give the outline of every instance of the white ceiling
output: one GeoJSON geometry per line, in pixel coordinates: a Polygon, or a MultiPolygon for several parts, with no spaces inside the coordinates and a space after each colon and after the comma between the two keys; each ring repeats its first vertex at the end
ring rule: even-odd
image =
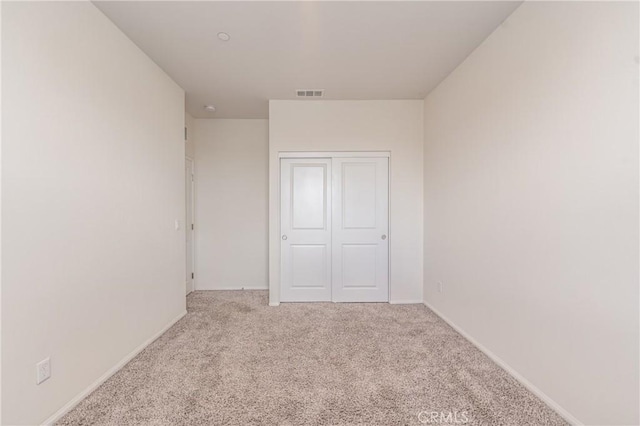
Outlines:
{"type": "Polygon", "coordinates": [[[187,112],[195,117],[238,118],[267,118],[269,99],[295,99],[295,89],[325,89],[325,99],[421,99],[473,51],[521,2],[502,1],[356,2],[314,2],[96,1],[98,7],[187,92],[187,112]],[[221,31],[230,33],[231,41],[221,42],[216,35],[221,31]],[[218,110],[212,114],[203,110],[205,104],[214,104],[218,110]]]}

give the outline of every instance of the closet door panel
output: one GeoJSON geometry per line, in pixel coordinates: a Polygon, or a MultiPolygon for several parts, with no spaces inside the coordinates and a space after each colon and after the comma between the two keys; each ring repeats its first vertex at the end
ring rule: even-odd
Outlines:
{"type": "Polygon", "coordinates": [[[332,199],[331,184],[331,159],[281,159],[281,301],[285,302],[308,301],[331,301],[331,218],[331,203],[332,199]]]}
{"type": "Polygon", "coordinates": [[[389,243],[388,230],[388,158],[333,158],[333,173],[332,286],[332,300],[338,302],[388,302],[388,257],[389,243]]]}

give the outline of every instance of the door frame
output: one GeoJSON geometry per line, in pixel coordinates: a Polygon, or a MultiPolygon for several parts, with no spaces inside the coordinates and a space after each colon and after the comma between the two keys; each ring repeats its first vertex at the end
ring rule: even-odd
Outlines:
{"type": "MultiPolygon", "coordinates": [[[[185,203],[185,245],[186,243],[186,232],[192,232],[191,237],[191,268],[194,275],[191,281],[191,287],[186,294],[188,294],[196,290],[196,277],[195,273],[196,269],[196,232],[195,228],[196,216],[196,169],[195,160],[191,157],[185,155],[185,166],[189,161],[191,164],[191,171],[192,175],[191,188],[191,222],[194,226],[193,230],[189,229],[189,218],[187,217],[186,202],[185,203]]],[[[186,245],[185,247],[185,258],[186,256],[186,245]]],[[[186,193],[185,195],[185,202],[186,200],[186,193]]],[[[186,258],[185,260],[185,267],[186,265],[186,258]]]]}
{"type": "Polygon", "coordinates": [[[342,158],[359,157],[382,158],[390,158],[391,155],[390,151],[331,151],[326,152],[322,151],[317,151],[303,152],[297,151],[293,152],[289,151],[283,151],[278,153],[278,158],[299,158],[303,159],[308,158],[342,158]]]}
{"type": "MultiPolygon", "coordinates": [[[[391,290],[392,286],[391,273],[392,269],[391,258],[392,246],[391,242],[392,230],[391,206],[392,200],[391,188],[392,164],[390,151],[278,151],[278,186],[276,203],[278,212],[277,237],[278,241],[281,241],[279,237],[282,233],[281,224],[281,209],[280,211],[282,186],[281,179],[281,169],[282,159],[345,158],[388,158],[388,178],[387,182],[388,198],[388,233],[389,237],[388,256],[388,302],[385,303],[391,303],[391,290]]],[[[277,265],[278,269],[277,292],[277,297],[272,297],[271,293],[274,289],[270,280],[269,284],[270,299],[269,306],[278,306],[281,301],[280,288],[282,281],[281,269],[282,261],[280,254],[281,246],[279,242],[277,251],[278,260],[277,265]]],[[[271,248],[269,254],[271,256],[271,248]]]]}

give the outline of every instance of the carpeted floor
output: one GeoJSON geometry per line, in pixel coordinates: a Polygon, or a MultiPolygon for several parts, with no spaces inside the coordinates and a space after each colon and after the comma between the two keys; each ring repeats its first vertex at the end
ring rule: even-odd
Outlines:
{"type": "Polygon", "coordinates": [[[283,304],[278,307],[267,307],[267,291],[195,292],[188,296],[188,314],[57,423],[67,425],[407,425],[434,424],[515,425],[566,425],[561,418],[423,305],[356,304],[283,304]]]}

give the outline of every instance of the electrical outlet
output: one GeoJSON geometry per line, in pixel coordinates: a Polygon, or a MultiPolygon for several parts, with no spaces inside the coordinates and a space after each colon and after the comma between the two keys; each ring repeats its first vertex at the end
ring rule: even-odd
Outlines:
{"type": "Polygon", "coordinates": [[[36,384],[40,384],[51,377],[51,369],[50,358],[48,357],[43,360],[36,365],[37,369],[37,380],[36,384]]]}
{"type": "Polygon", "coordinates": [[[444,292],[443,291],[443,284],[440,280],[438,283],[437,281],[437,291],[440,293],[444,292]]]}

